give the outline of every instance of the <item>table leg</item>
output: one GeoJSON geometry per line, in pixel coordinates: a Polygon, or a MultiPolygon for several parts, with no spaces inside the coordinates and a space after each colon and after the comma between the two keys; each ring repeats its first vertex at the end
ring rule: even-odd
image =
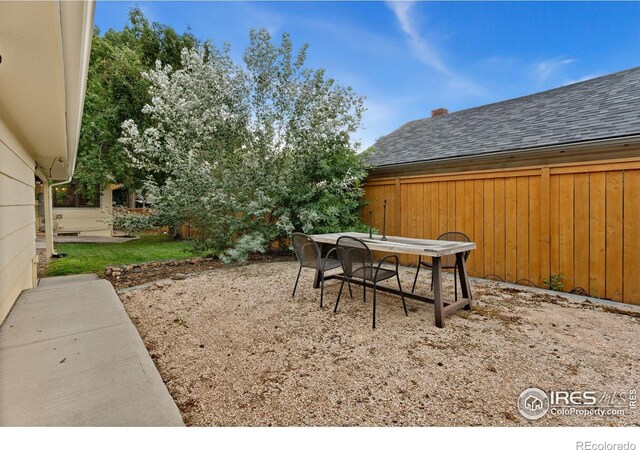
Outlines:
{"type": "Polygon", "coordinates": [[[440,328],[444,328],[444,308],[442,296],[442,282],[441,259],[440,257],[434,257],[432,261],[433,261],[432,273],[433,281],[434,304],[435,310],[435,325],[440,328]]]}
{"type": "MultiPolygon", "coordinates": [[[[317,269],[315,273],[314,281],[313,284],[313,288],[317,288],[316,289],[320,287],[321,277],[321,270],[317,269]]],[[[321,257],[324,257],[329,250],[329,245],[325,243],[319,243],[319,245],[321,257]]]]}
{"type": "Polygon", "coordinates": [[[471,303],[472,299],[472,295],[468,275],[466,268],[466,264],[463,253],[457,253],[456,256],[457,264],[459,269],[459,273],[462,292],[463,298],[468,299],[468,304],[463,308],[466,310],[472,310],[472,305],[471,303]]]}

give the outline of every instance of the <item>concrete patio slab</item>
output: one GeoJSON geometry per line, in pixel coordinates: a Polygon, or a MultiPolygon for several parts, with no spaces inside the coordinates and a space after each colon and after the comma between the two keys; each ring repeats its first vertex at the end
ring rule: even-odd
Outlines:
{"type": "Polygon", "coordinates": [[[82,282],[99,280],[98,274],[80,274],[78,275],[74,275],[54,277],[44,278],[40,279],[38,283],[38,288],[51,287],[56,287],[62,285],[66,285],[70,283],[77,282],[82,282]]]}
{"type": "MultiPolygon", "coordinates": [[[[77,243],[123,243],[138,239],[138,237],[96,236],[54,236],[54,244],[77,243]]],[[[36,241],[36,248],[41,249],[46,247],[45,239],[44,236],[37,236],[36,241]]]]}
{"type": "Polygon", "coordinates": [[[183,422],[179,412],[141,340],[110,283],[106,281],[76,277],[64,277],[23,293],[0,329],[0,426],[182,426],[183,422]]]}

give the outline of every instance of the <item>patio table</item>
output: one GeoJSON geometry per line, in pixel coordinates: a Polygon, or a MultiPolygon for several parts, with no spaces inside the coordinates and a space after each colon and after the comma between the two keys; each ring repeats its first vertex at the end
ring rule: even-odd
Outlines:
{"type": "MultiPolygon", "coordinates": [[[[432,274],[433,278],[433,298],[410,292],[403,292],[404,297],[420,301],[434,304],[435,314],[435,325],[440,328],[444,328],[444,318],[459,309],[472,310],[472,298],[465,261],[464,253],[476,249],[476,244],[472,242],[461,242],[407,238],[403,237],[387,236],[387,240],[383,241],[381,235],[374,235],[369,239],[369,234],[363,233],[349,232],[347,233],[337,233],[319,234],[310,236],[320,245],[323,256],[334,245],[341,236],[351,236],[362,240],[373,251],[414,255],[432,258],[433,264],[432,274]],[[441,257],[455,254],[459,271],[461,287],[462,298],[451,302],[443,300],[442,291],[442,280],[441,257]]],[[[377,290],[399,295],[400,291],[390,287],[377,285],[377,290]]],[[[351,283],[368,287],[374,287],[371,283],[357,279],[350,279],[351,283]]],[[[318,289],[320,281],[320,271],[317,270],[313,286],[318,289]]],[[[327,275],[324,279],[344,279],[344,274],[327,275]]]]}

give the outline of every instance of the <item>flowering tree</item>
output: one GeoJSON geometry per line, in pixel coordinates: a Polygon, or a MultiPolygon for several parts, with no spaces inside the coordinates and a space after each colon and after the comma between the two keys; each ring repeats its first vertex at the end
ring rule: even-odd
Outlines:
{"type": "Polygon", "coordinates": [[[131,193],[139,188],[147,174],[132,165],[118,140],[121,136],[120,126],[125,119],[134,119],[141,125],[147,117],[141,112],[144,105],[150,101],[148,81],[140,77],[140,73],[153,68],[157,59],[180,68],[182,48],[195,48],[200,42],[190,33],[178,34],[169,26],[149,21],[138,7],[130,9],[128,24],[120,32],[110,29],[102,34],[98,28],[94,29],[88,73],[87,86],[74,180],[82,191],[90,195],[103,189],[110,183],[123,184],[131,193]]]}
{"type": "Polygon", "coordinates": [[[182,52],[182,68],[178,70],[158,62],[155,69],[143,74],[150,84],[151,102],[142,109],[151,125],[142,131],[132,119],[124,122],[122,142],[136,165],[155,174],[146,186],[156,199],[154,206],[160,220],[171,227],[187,221],[204,235],[197,245],[215,252],[226,260],[245,259],[250,251],[263,251],[273,241],[288,236],[295,229],[311,232],[325,232],[358,228],[362,193],[361,183],[366,172],[350,136],[359,127],[363,110],[363,99],[326,76],[324,71],[305,68],[307,46],[294,53],[289,35],[283,34],[281,45],[275,45],[266,30],[253,30],[250,36],[250,44],[244,55],[244,66],[234,63],[227,47],[219,49],[209,44],[182,52]]]}

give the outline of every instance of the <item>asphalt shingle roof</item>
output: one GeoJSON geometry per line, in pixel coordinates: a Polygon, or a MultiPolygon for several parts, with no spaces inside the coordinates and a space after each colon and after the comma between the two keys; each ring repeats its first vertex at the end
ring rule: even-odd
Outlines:
{"type": "Polygon", "coordinates": [[[434,117],[409,122],[377,141],[373,152],[367,160],[375,166],[383,166],[508,151],[640,134],[640,67],[522,97],[434,117]]]}

